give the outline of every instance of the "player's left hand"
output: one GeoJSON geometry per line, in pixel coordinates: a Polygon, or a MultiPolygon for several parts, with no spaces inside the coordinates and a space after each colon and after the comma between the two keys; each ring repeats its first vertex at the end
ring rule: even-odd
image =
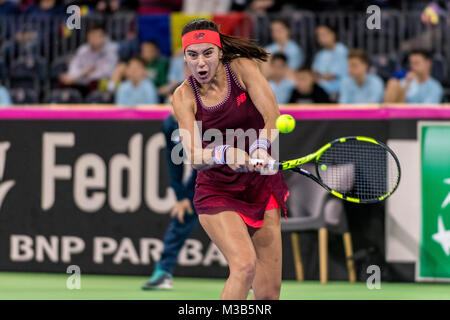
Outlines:
{"type": "Polygon", "coordinates": [[[261,174],[270,175],[275,174],[277,171],[273,169],[268,164],[274,161],[275,161],[265,149],[257,149],[252,153],[251,158],[254,159],[259,159],[263,162],[256,165],[255,166],[255,170],[260,172],[261,174]]]}
{"type": "Polygon", "coordinates": [[[186,198],[182,200],[177,202],[176,202],[175,206],[172,209],[170,214],[172,218],[176,216],[177,216],[178,220],[180,223],[184,223],[184,216],[186,212],[189,214],[193,214],[193,211],[189,199],[186,198]]]}

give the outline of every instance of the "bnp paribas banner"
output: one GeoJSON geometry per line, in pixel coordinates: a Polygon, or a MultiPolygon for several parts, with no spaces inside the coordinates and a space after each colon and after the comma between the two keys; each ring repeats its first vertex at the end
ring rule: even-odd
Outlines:
{"type": "Polygon", "coordinates": [[[419,261],[418,267],[416,271],[417,280],[422,281],[450,281],[450,123],[433,123],[429,122],[422,124],[419,128],[421,142],[422,205],[422,232],[419,261]]]}

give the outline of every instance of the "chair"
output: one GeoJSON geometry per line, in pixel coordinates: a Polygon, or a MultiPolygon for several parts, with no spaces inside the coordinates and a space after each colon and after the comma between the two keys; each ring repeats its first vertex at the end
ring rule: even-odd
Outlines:
{"type": "MultiPolygon", "coordinates": [[[[301,260],[299,242],[299,231],[318,230],[319,238],[319,248],[320,280],[323,285],[328,282],[328,231],[343,235],[344,248],[347,261],[347,266],[350,282],[356,282],[356,275],[353,260],[349,258],[353,255],[352,243],[343,202],[339,199],[331,195],[319,185],[310,179],[299,174],[292,174],[287,180],[287,184],[289,188],[290,192],[287,202],[289,217],[288,221],[282,220],[281,227],[282,232],[290,232],[296,272],[296,277],[298,281],[304,281],[303,268],[301,260]]],[[[351,190],[353,183],[353,167],[347,166],[344,170],[348,170],[348,180],[347,187],[351,190]]],[[[321,173],[322,180],[326,181],[327,175],[331,175],[333,171],[338,166],[329,167],[325,173],[321,173]]],[[[314,165],[307,164],[302,167],[310,172],[314,172],[314,165]]]]}
{"type": "Polygon", "coordinates": [[[445,58],[440,55],[436,55],[433,57],[431,74],[432,76],[433,77],[441,83],[447,84],[448,82],[447,78],[448,70],[448,64],[445,58]]]}
{"type": "Polygon", "coordinates": [[[39,97],[38,93],[35,89],[31,88],[13,88],[15,89],[10,89],[8,90],[13,104],[35,104],[39,103],[39,97]]]}
{"type": "Polygon", "coordinates": [[[45,79],[46,71],[46,64],[44,60],[40,58],[30,57],[20,57],[20,58],[12,62],[9,72],[10,86],[15,88],[19,87],[26,88],[32,88],[36,90],[36,91],[40,91],[41,85],[40,87],[41,82],[45,79]]]}
{"type": "Polygon", "coordinates": [[[85,100],[85,103],[94,104],[109,104],[113,103],[114,97],[113,93],[112,93],[108,91],[96,90],[88,94],[88,95],[85,100]]]}
{"type": "Polygon", "coordinates": [[[56,58],[51,64],[50,69],[50,79],[52,87],[59,82],[59,76],[67,71],[68,69],[69,64],[71,56],[70,55],[67,55],[56,58]]]}
{"type": "Polygon", "coordinates": [[[392,55],[373,55],[370,60],[370,64],[371,66],[370,71],[378,75],[385,80],[389,79],[395,71],[399,68],[400,64],[399,59],[392,55]]]}
{"type": "Polygon", "coordinates": [[[46,98],[46,102],[49,103],[73,104],[78,104],[83,103],[83,99],[81,94],[78,90],[71,88],[67,88],[63,89],[55,89],[51,91],[50,95],[46,98]]]}
{"type": "Polygon", "coordinates": [[[7,79],[8,77],[7,72],[7,68],[5,63],[3,59],[0,59],[0,81],[1,85],[5,86],[6,83],[7,85],[7,79]]]}

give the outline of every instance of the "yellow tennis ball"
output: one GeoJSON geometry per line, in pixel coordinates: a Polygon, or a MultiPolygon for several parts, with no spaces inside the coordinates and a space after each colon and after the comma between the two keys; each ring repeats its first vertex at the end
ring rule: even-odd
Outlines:
{"type": "Polygon", "coordinates": [[[291,115],[285,114],[279,116],[276,121],[276,126],[279,131],[283,133],[288,133],[295,129],[295,120],[291,115]]]}

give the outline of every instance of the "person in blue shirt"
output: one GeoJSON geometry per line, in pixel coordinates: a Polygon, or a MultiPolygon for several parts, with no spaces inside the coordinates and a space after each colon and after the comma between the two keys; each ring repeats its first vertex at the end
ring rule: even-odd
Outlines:
{"type": "Polygon", "coordinates": [[[294,82],[291,78],[290,72],[287,63],[287,58],[285,54],[279,52],[272,55],[270,62],[270,69],[269,74],[268,81],[274,93],[276,100],[278,104],[285,104],[289,102],[291,96],[295,86],[294,82]]]}
{"type": "Polygon", "coordinates": [[[126,71],[126,75],[128,80],[121,83],[117,91],[115,103],[122,106],[129,107],[133,107],[139,104],[157,104],[159,101],[157,91],[155,86],[147,77],[147,73],[144,60],[139,57],[134,57],[129,60],[126,71]]]}
{"type": "Polygon", "coordinates": [[[353,104],[356,103],[380,103],[383,101],[384,85],[383,80],[378,76],[376,74],[368,73],[369,63],[369,59],[367,54],[364,50],[358,49],[354,49],[349,52],[348,57],[349,76],[343,78],[339,95],[339,103],[353,104]]]}
{"type": "Polygon", "coordinates": [[[288,22],[282,19],[274,19],[271,24],[271,34],[273,43],[265,47],[265,50],[270,53],[273,54],[277,52],[283,52],[287,57],[287,61],[290,69],[296,70],[303,65],[304,59],[303,53],[301,47],[295,42],[290,38],[290,26],[288,22]]]}
{"type": "Polygon", "coordinates": [[[163,121],[162,129],[166,142],[166,153],[169,171],[170,185],[175,192],[177,201],[171,212],[172,219],[166,232],[164,238],[164,248],[161,257],[148,281],[142,285],[142,290],[165,289],[173,289],[173,270],[177,262],[177,258],[180,251],[187,238],[193,231],[198,224],[198,215],[194,212],[193,199],[197,171],[193,170],[187,182],[183,183],[183,179],[185,167],[183,163],[179,164],[174,164],[171,157],[172,151],[177,145],[181,143],[180,135],[177,134],[178,124],[173,114],[163,121]]]}
{"type": "Polygon", "coordinates": [[[316,30],[317,40],[322,49],[314,56],[312,67],[316,74],[316,81],[331,97],[335,99],[340,89],[342,80],[347,74],[348,69],[347,64],[347,56],[348,50],[344,44],[337,42],[337,36],[336,31],[329,26],[323,25],[319,25],[316,30]]]}
{"type": "Polygon", "coordinates": [[[8,107],[12,104],[10,96],[6,88],[1,85],[1,82],[0,85],[0,108],[3,107],[8,107]]]}
{"type": "Polygon", "coordinates": [[[443,89],[440,83],[431,76],[432,59],[429,52],[422,50],[414,50],[409,55],[410,70],[403,79],[392,78],[387,83],[384,101],[387,103],[422,103],[437,104],[441,102],[443,97],[443,89]]]}

